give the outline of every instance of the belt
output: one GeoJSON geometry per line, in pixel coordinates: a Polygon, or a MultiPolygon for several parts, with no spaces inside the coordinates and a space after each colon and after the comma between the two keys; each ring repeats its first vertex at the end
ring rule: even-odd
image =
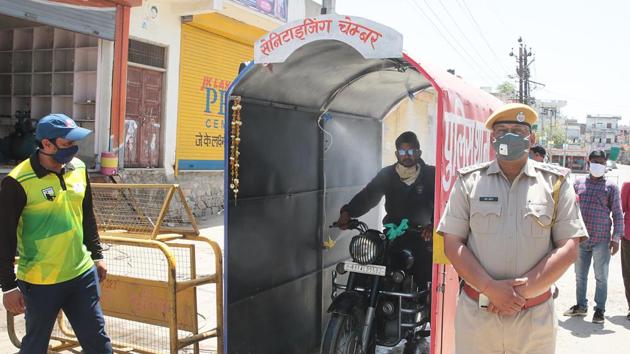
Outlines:
{"type": "MultiPolygon", "coordinates": [[[[550,290],[547,290],[546,292],[538,296],[531,298],[527,299],[522,309],[528,309],[534,307],[543,303],[550,298],[552,294],[550,290]]],[[[465,282],[463,289],[467,296],[476,301],[480,300],[479,299],[479,292],[466,283],[465,282]]]]}

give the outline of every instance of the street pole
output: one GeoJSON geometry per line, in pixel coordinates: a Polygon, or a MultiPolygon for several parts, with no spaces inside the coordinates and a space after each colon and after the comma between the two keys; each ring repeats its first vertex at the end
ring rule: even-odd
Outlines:
{"type": "MultiPolygon", "coordinates": [[[[519,46],[518,55],[516,59],[517,63],[516,73],[517,73],[519,81],[518,101],[521,103],[528,104],[528,105],[533,103],[531,98],[530,85],[530,73],[529,66],[533,61],[529,61],[529,59],[532,55],[531,49],[528,49],[520,36],[518,39],[519,46]]],[[[513,49],[509,56],[515,56],[513,49]]]]}
{"type": "MultiPolygon", "coordinates": [[[[524,103],[524,91],[523,82],[524,78],[523,67],[523,48],[522,43],[519,48],[518,66],[517,73],[519,77],[519,101],[520,103],[524,103]]],[[[519,39],[519,43],[521,41],[520,37],[519,39]]]]}
{"type": "Polygon", "coordinates": [[[321,15],[322,14],[334,14],[335,12],[335,10],[336,0],[323,0],[322,3],[321,15]]]}

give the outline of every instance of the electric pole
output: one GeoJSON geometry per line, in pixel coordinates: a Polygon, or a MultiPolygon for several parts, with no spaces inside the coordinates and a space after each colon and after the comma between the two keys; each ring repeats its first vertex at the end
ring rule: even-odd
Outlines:
{"type": "Polygon", "coordinates": [[[335,13],[336,1],[337,0],[323,0],[322,3],[321,14],[333,14],[335,13]]]}
{"type": "Polygon", "coordinates": [[[521,36],[518,39],[519,46],[518,51],[518,55],[515,54],[513,48],[509,55],[512,56],[516,56],[516,62],[517,64],[516,71],[519,80],[518,95],[518,102],[526,104],[533,104],[533,99],[530,93],[530,72],[529,67],[534,60],[529,61],[532,56],[531,48],[528,48],[523,42],[521,36]]]}

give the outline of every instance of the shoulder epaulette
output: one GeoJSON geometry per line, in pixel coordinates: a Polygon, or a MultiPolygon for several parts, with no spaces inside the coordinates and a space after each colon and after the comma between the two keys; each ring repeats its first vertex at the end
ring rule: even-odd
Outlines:
{"type": "Polygon", "coordinates": [[[557,175],[565,177],[570,173],[570,170],[566,168],[551,164],[545,163],[537,163],[536,165],[535,163],[535,168],[557,175]]]}
{"type": "Polygon", "coordinates": [[[468,166],[461,168],[457,171],[460,176],[463,176],[472,172],[484,169],[488,167],[492,164],[492,161],[486,161],[488,162],[484,162],[477,164],[468,166]]]}

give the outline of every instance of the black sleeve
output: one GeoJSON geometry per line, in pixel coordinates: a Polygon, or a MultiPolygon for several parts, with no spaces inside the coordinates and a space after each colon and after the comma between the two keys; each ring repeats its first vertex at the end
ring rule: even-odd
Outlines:
{"type": "Polygon", "coordinates": [[[90,181],[86,170],[86,189],[83,201],[83,242],[86,247],[91,253],[91,258],[94,260],[98,260],[103,259],[102,249],[95,216],[93,208],[93,200],[90,181]]]}
{"type": "Polygon", "coordinates": [[[12,177],[5,177],[2,181],[0,189],[0,206],[2,206],[2,212],[0,212],[0,286],[3,291],[8,291],[17,287],[14,265],[17,247],[17,228],[20,217],[27,200],[25,191],[19,183],[12,177]]]}
{"type": "Polygon", "coordinates": [[[388,168],[384,168],[370,181],[366,187],[361,190],[358,194],[354,196],[350,202],[342,207],[341,211],[347,211],[351,217],[360,217],[377,205],[385,193],[388,180],[388,168]]]}

